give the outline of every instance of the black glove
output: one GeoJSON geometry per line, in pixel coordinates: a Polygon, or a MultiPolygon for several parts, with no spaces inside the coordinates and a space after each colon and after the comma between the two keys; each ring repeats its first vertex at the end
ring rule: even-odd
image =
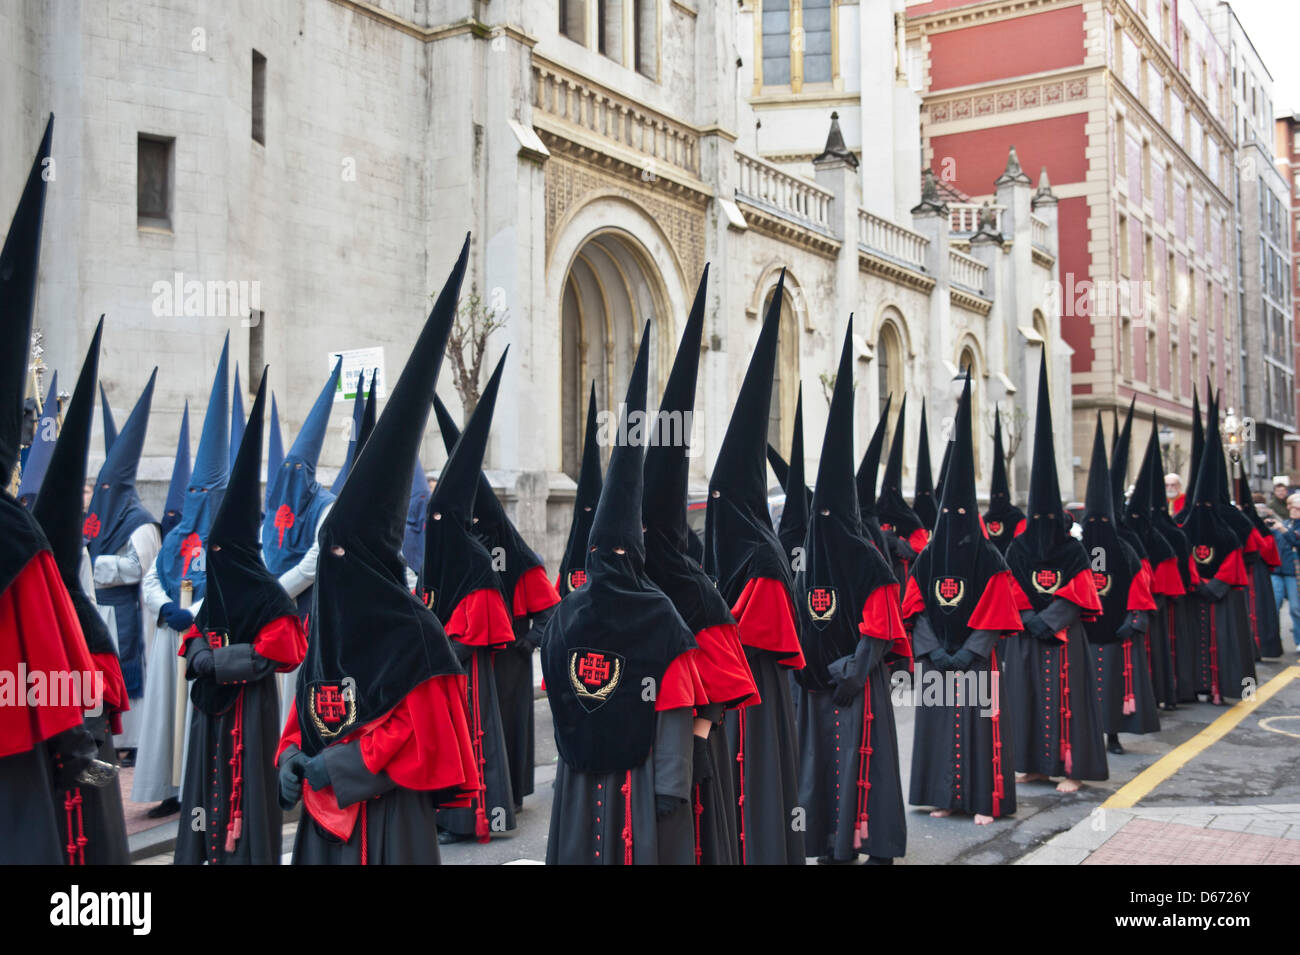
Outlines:
{"type": "Polygon", "coordinates": [[[706,738],[695,736],[693,740],[693,781],[697,784],[711,778],[713,774],[713,765],[710,755],[708,742],[706,738]]]}
{"type": "Polygon", "coordinates": [[[282,760],[279,769],[279,801],[282,809],[289,810],[301,799],[303,770],[309,760],[302,752],[296,752],[282,760]]]}
{"type": "Polygon", "coordinates": [[[320,791],[332,784],[323,752],[309,759],[303,767],[303,772],[313,790],[320,791]]]}
{"type": "Polygon", "coordinates": [[[189,672],[196,679],[210,677],[215,673],[215,661],[212,649],[207,647],[196,652],[189,662],[189,672]]]}
{"type": "Polygon", "coordinates": [[[836,707],[842,708],[850,706],[858,694],[862,693],[863,687],[851,678],[846,678],[837,681],[832,693],[832,700],[836,707]]]}
{"type": "Polygon", "coordinates": [[[930,665],[937,669],[944,670],[952,668],[951,658],[947,652],[941,648],[936,648],[927,654],[927,659],[930,665]]]}
{"type": "Polygon", "coordinates": [[[1133,625],[1133,621],[1131,616],[1126,616],[1124,623],[1119,626],[1116,631],[1116,636],[1120,641],[1131,639],[1135,632],[1133,625]]]}
{"type": "Polygon", "coordinates": [[[655,799],[656,815],[661,818],[669,815],[681,806],[685,804],[685,800],[675,796],[662,794],[656,794],[655,799]]]}
{"type": "Polygon", "coordinates": [[[180,608],[179,604],[172,602],[168,602],[161,607],[160,616],[167,626],[178,633],[185,633],[193,625],[193,615],[188,611],[180,608]]]}
{"type": "Polygon", "coordinates": [[[976,656],[974,652],[965,648],[963,648],[950,655],[949,660],[951,668],[955,670],[969,670],[976,661],[976,656]]]}

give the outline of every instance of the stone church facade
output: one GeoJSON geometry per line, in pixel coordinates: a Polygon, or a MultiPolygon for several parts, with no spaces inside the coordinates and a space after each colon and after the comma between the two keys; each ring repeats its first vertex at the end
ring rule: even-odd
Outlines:
{"type": "MultiPolygon", "coordinates": [[[[45,4],[27,0],[0,10],[0,118],[7,143],[34,144],[48,112],[57,118],[38,311],[47,365],[72,372],[100,313],[108,314],[101,375],[120,419],[157,363],[160,371],[142,477],[151,501],[162,496],[186,398],[197,434],[211,371],[226,332],[244,371],[268,362],[288,441],[297,430],[336,350],[382,348],[385,374],[396,375],[467,230],[474,234],[469,284],[506,322],[488,341],[488,363],[512,346],[488,455],[490,475],[553,568],[567,530],[589,382],[603,408],[618,402],[643,321],[653,319],[652,393],[662,386],[703,265],[711,267],[696,427],[695,484],[702,489],[781,268],[786,269],[780,357],[770,423],[773,440],[787,452],[795,401],[802,384],[811,476],[827,408],[822,376],[833,372],[848,314],[854,313],[859,450],[876,422],[885,394],[909,394],[905,484],[911,484],[921,397],[929,402],[935,458],[961,368],[974,373],[981,481],[988,482],[993,408],[1013,430],[1030,431],[1040,349],[1046,348],[1058,414],[1060,471],[1070,473],[1069,353],[1048,300],[1057,277],[1055,199],[1035,170],[1023,170],[1006,143],[1006,172],[983,190],[995,199],[982,209],[922,173],[919,97],[905,79],[903,0],[744,0],[740,4],[685,0],[302,0],[281,4],[176,1],[45,4]],[[159,291],[196,281],[209,289],[253,288],[252,317],[235,308],[161,309],[159,291]]],[[[0,153],[0,195],[16,196],[30,148],[0,153]]],[[[321,462],[326,476],[344,457],[347,410],[339,404],[321,462]]],[[[434,471],[445,456],[431,422],[421,460],[434,471]]],[[[1027,488],[1027,445],[1011,469],[1017,490],[1027,488]]],[[[458,409],[447,363],[439,392],[458,409]]]]}

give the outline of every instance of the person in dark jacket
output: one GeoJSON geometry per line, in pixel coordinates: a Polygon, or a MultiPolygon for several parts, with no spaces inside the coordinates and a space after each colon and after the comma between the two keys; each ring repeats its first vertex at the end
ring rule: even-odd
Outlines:
{"type": "Polygon", "coordinates": [[[1275,542],[1281,562],[1272,572],[1272,582],[1275,601],[1280,615],[1283,599],[1287,601],[1291,618],[1291,636],[1296,648],[1300,653],[1300,588],[1298,584],[1300,568],[1300,492],[1287,497],[1286,504],[1289,517],[1284,522],[1270,517],[1265,520],[1275,542]]]}

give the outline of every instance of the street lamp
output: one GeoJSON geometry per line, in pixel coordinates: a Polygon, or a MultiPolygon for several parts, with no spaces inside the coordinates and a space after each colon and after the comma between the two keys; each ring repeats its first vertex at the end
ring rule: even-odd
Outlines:
{"type": "Polygon", "coordinates": [[[1240,422],[1230,406],[1224,421],[1223,428],[1228,440],[1228,451],[1229,457],[1233,464],[1233,478],[1237,477],[1240,473],[1241,465],[1241,447],[1240,422]]]}

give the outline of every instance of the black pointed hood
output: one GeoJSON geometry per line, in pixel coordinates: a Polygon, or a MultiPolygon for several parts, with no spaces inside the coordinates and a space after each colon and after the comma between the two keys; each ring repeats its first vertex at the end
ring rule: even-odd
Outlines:
{"type": "Polygon", "coordinates": [[[969,635],[969,622],[992,578],[1008,569],[1002,555],[983,533],[978,508],[975,478],[970,376],[967,372],[947,452],[948,460],[938,518],[929,544],[916,560],[912,575],[926,606],[926,616],[942,648],[950,654],[959,650],[969,635]]]}
{"type": "Polygon", "coordinates": [[[899,410],[885,470],[876,503],[876,514],[882,529],[905,542],[914,533],[924,527],[921,520],[904,496],[902,491],[903,457],[905,441],[907,399],[904,394],[899,410]]]}
{"type": "Polygon", "coordinates": [[[1229,512],[1236,509],[1222,503],[1220,484],[1224,472],[1217,420],[1213,403],[1211,400],[1194,492],[1190,500],[1188,514],[1182,526],[1187,536],[1198,574],[1205,581],[1217,575],[1225,559],[1241,546],[1241,540],[1233,530],[1229,512]]]}
{"type": "Polygon", "coordinates": [[[946,476],[950,460],[952,445],[952,440],[945,441],[943,456],[942,455],[935,488],[936,516],[936,523],[938,518],[937,517],[939,503],[942,499],[944,481],[946,476]]]}
{"type": "Polygon", "coordinates": [[[1228,456],[1223,447],[1223,437],[1218,424],[1218,416],[1221,400],[1216,395],[1213,406],[1213,415],[1209,420],[1213,425],[1218,453],[1217,461],[1221,470],[1216,485],[1219,497],[1220,511],[1237,539],[1240,546],[1245,547],[1249,539],[1254,526],[1250,520],[1233,502],[1231,493],[1233,482],[1228,463],[1228,456]]]}
{"type": "Polygon", "coordinates": [[[142,504],[136,488],[137,471],[146,436],[157,374],[155,368],[98,473],[85,521],[85,535],[90,556],[96,558],[105,554],[115,554],[126,546],[133,532],[142,525],[159,521],[142,504]]]}
{"type": "MultiPolygon", "coordinates": [[[[803,546],[807,530],[812,497],[806,483],[804,462],[805,458],[802,404],[802,385],[798,391],[792,439],[790,463],[786,467],[782,482],[785,498],[777,528],[778,538],[786,555],[793,554],[794,548],[803,546]]],[[[775,451],[769,445],[768,456],[770,462],[775,451]]]]}
{"type": "Polygon", "coordinates": [[[49,119],[0,252],[0,411],[0,487],[7,487],[18,458],[23,429],[24,403],[27,381],[27,366],[33,320],[46,188],[45,169],[51,150],[53,115],[49,119]]]}
{"type": "MultiPolygon", "coordinates": [[[[241,421],[240,436],[224,497],[214,519],[208,540],[206,596],[194,620],[198,631],[210,639],[219,634],[224,645],[253,644],[264,627],[278,619],[295,616],[296,606],[264,563],[260,551],[262,449],[268,376],[264,368],[248,422],[241,421]]],[[[212,715],[227,711],[243,687],[217,683],[213,674],[193,680],[191,699],[201,711],[212,715]]]]}
{"type": "Polygon", "coordinates": [[[1130,454],[1132,423],[1135,406],[1136,396],[1133,395],[1122,427],[1115,434],[1110,466],[1111,474],[1113,503],[1117,513],[1122,515],[1130,454]]]}
{"type": "Polygon", "coordinates": [[[1169,513],[1163,480],[1164,469],[1158,443],[1160,427],[1157,414],[1152,411],[1152,431],[1153,439],[1148,445],[1148,455],[1151,460],[1152,473],[1157,478],[1150,483],[1148,506],[1153,525],[1169,545],[1177,559],[1177,565],[1185,590],[1191,590],[1190,560],[1190,546],[1186,535],[1169,513]]]}
{"type": "Polygon", "coordinates": [[[865,525],[869,531],[877,532],[876,490],[889,412],[892,405],[892,394],[887,397],[883,408],[867,446],[856,474],[858,505],[865,525]]]}
{"type": "Polygon", "coordinates": [[[1024,512],[1012,503],[1006,467],[1005,449],[1003,444],[1000,412],[995,407],[994,415],[993,457],[989,507],[984,516],[985,527],[989,538],[1004,556],[1025,516],[1024,512]]]}
{"type": "Polygon", "coordinates": [[[160,535],[165,539],[168,533],[179,523],[191,474],[188,401],[185,401],[172,472],[160,522],[160,535]]]}
{"type": "Polygon", "coordinates": [[[563,599],[548,621],[542,643],[542,662],[560,758],[577,772],[622,772],[642,764],[650,750],[656,725],[654,696],[641,692],[645,685],[659,685],[671,661],[694,645],[693,636],[670,600],[645,574],[642,529],[643,447],[648,438],[645,425],[649,332],[647,321],[613,439],[614,444],[589,539],[586,583],[563,599]]]}
{"type": "Polygon", "coordinates": [[[730,606],[736,603],[749,580],[767,577],[782,582],[789,593],[793,585],[793,574],[770,519],[767,502],[766,450],[772,386],[775,374],[784,274],[782,270],[745,375],[710,480],[705,533],[705,572],[718,581],[718,589],[730,606]]]}
{"type": "MultiPolygon", "coordinates": [[[[769,443],[766,451],[768,462],[780,486],[784,489],[788,479],[790,465],[775,447],[769,443]]],[[[799,403],[801,407],[802,393],[802,388],[800,384],[799,393],[799,403]]]]}
{"type": "Polygon", "coordinates": [[[118,436],[119,432],[103,383],[101,381],[98,387],[101,401],[101,410],[103,422],[103,433],[105,452],[107,457],[118,436]]]}
{"type": "Polygon", "coordinates": [[[307,655],[299,671],[296,704],[304,752],[312,756],[332,742],[388,712],[420,684],[436,676],[461,672],[438,618],[408,589],[402,552],[412,475],[468,263],[469,236],[423,327],[367,443],[367,450],[355,460],[352,473],[321,526],[318,571],[313,592],[307,655]],[[342,719],[320,713],[315,704],[318,687],[335,686],[347,679],[354,681],[355,701],[342,719]]]}
{"type": "Polygon", "coordinates": [[[1069,584],[1076,576],[1089,568],[1087,553],[1070,532],[1073,521],[1065,513],[1059,486],[1045,349],[1040,364],[1032,460],[1025,531],[1009,543],[1006,558],[1022,590],[1038,610],[1045,609],[1052,601],[1057,590],[1069,584]]]}
{"type": "Polygon", "coordinates": [[[82,588],[80,574],[84,548],[82,510],[88,453],[90,448],[103,321],[102,316],[94,333],[71,399],[39,494],[32,508],[32,515],[40,525],[49,543],[62,579],[75,608],[91,654],[116,654],[115,647],[104,622],[92,601],[82,588]]]}
{"type": "Polygon", "coordinates": [[[703,330],[708,271],[706,267],[682,335],[654,423],[643,469],[644,487],[641,512],[645,535],[645,575],[667,595],[693,635],[706,629],[735,623],[728,606],[697,562],[688,555],[690,531],[686,517],[688,482],[691,457],[690,441],[703,330]]]}
{"type": "Polygon", "coordinates": [[[853,448],[854,432],[852,346],[853,316],[849,317],[825,430],[807,530],[805,558],[796,577],[795,595],[800,621],[801,642],[806,666],[800,677],[805,686],[822,691],[835,685],[827,669],[833,661],[853,654],[862,636],[858,628],[867,599],[880,587],[897,584],[881,551],[864,536],[855,474],[853,448]]]}
{"type": "Polygon", "coordinates": [[[912,507],[923,527],[929,530],[933,527],[937,519],[938,507],[932,475],[926,402],[923,396],[919,430],[915,485],[915,490],[912,507]]]}
{"type": "MultiPolygon", "coordinates": [[[[492,555],[474,532],[472,520],[475,500],[499,388],[508,353],[508,347],[496,365],[466,426],[441,472],[437,485],[428,500],[421,586],[425,602],[447,628],[460,603],[476,591],[489,589],[501,595],[501,582],[493,567],[492,555]]],[[[488,639],[499,638],[500,643],[508,642],[514,634],[507,628],[503,634],[489,634],[488,639]]],[[[466,642],[467,637],[482,637],[448,629],[448,636],[466,642]]]]}
{"type": "Polygon", "coordinates": [[[1129,499],[1121,505],[1121,528],[1135,536],[1141,545],[1140,556],[1145,556],[1153,570],[1170,558],[1175,556],[1175,552],[1160,530],[1154,524],[1151,504],[1155,487],[1163,487],[1163,476],[1159,469],[1158,453],[1154,460],[1151,451],[1157,449],[1158,433],[1153,429],[1142,453],[1133,492],[1129,499]]]}
{"type": "Polygon", "coordinates": [[[1115,630],[1124,622],[1127,611],[1129,591],[1135,576],[1141,572],[1139,557],[1123,539],[1117,526],[1102,417],[1098,411],[1085,498],[1085,510],[1082,522],[1082,544],[1090,557],[1094,580],[1104,612],[1095,619],[1084,623],[1090,642],[1100,644],[1117,642],[1115,630]]]}
{"type": "Polygon", "coordinates": [[[37,421],[31,445],[22,469],[16,496],[19,503],[30,510],[40,490],[58,437],[60,413],[58,398],[58,376],[56,370],[51,376],[51,381],[37,421]]]}
{"type": "Polygon", "coordinates": [[[377,417],[377,407],[376,386],[378,374],[377,369],[372,372],[362,416],[361,425],[356,444],[356,448],[353,460],[359,457],[363,451],[374,428],[377,417]]]}
{"type": "Polygon", "coordinates": [[[1194,383],[1193,389],[1192,429],[1188,476],[1184,489],[1184,503],[1182,508],[1175,516],[1176,522],[1181,526],[1189,514],[1195,492],[1195,484],[1198,478],[1201,459],[1204,447],[1205,437],[1197,389],[1194,383]]]}
{"type": "Polygon", "coordinates": [[[354,463],[358,455],[358,448],[363,436],[368,437],[369,429],[365,424],[366,406],[368,400],[365,393],[365,370],[361,369],[358,376],[352,411],[349,441],[344,462],[330,489],[331,494],[338,495],[351,472],[354,463]]]}
{"type": "Polygon", "coordinates": [[[581,585],[586,576],[585,565],[588,538],[602,486],[602,472],[599,445],[597,439],[597,411],[595,381],[591,381],[580,472],[575,493],[573,517],[558,575],[557,589],[561,596],[581,585]]]}

